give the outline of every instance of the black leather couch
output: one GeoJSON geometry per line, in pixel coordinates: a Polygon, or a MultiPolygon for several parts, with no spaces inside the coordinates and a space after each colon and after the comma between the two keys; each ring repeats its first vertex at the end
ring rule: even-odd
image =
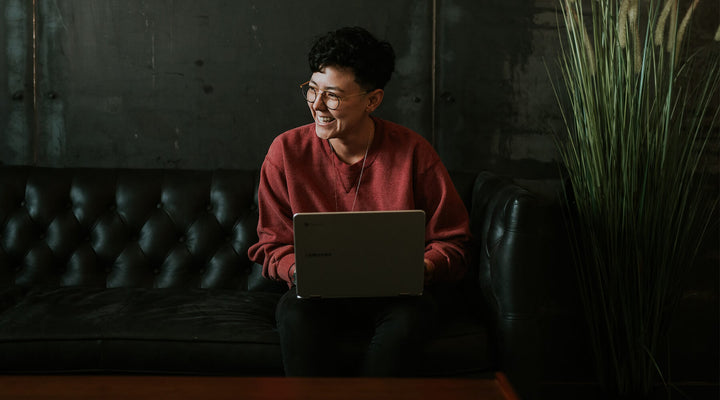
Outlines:
{"type": "MultiPolygon", "coordinates": [[[[261,278],[258,267],[248,260],[246,250],[256,239],[257,208],[256,199],[258,171],[223,170],[62,169],[0,166],[0,373],[112,373],[282,375],[280,350],[274,320],[274,306],[280,295],[277,285],[261,278]]],[[[475,254],[471,272],[454,292],[453,304],[448,304],[441,333],[424,348],[423,376],[477,376],[497,370],[503,370],[520,391],[530,390],[538,373],[537,318],[540,294],[534,282],[546,267],[542,214],[538,199],[510,181],[487,173],[452,173],[453,179],[470,212],[475,254]]]]}

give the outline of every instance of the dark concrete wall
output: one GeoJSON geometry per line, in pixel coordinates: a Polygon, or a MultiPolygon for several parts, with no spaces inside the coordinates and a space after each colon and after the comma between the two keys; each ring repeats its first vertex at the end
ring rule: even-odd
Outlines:
{"type": "Polygon", "coordinates": [[[438,100],[436,112],[438,124],[438,150],[450,166],[462,169],[487,169],[513,176],[537,191],[550,192],[557,189],[553,180],[557,175],[556,154],[552,131],[562,129],[561,121],[551,82],[559,49],[556,0],[486,0],[482,1],[452,0],[440,2],[438,10],[438,100]],[[546,61],[550,69],[550,74],[544,65],[546,61]]]}
{"type": "Polygon", "coordinates": [[[551,129],[558,126],[558,112],[542,57],[556,57],[556,35],[554,1],[501,0],[393,1],[268,1],[110,0],[102,1],[0,0],[6,24],[0,35],[6,53],[0,64],[9,77],[0,83],[0,98],[9,105],[0,111],[1,163],[75,166],[203,168],[257,168],[272,138],[286,129],[311,121],[305,105],[298,95],[298,85],[309,77],[305,54],[314,36],[344,25],[361,25],[394,44],[398,58],[397,70],[378,115],[411,127],[433,142],[449,168],[471,170],[490,169],[519,178],[549,193],[557,173],[551,129]],[[33,50],[32,29],[33,6],[37,7],[37,40],[33,50]],[[32,68],[33,52],[38,61],[34,76],[32,68]]]}
{"type": "Polygon", "coordinates": [[[32,162],[34,149],[32,122],[33,117],[32,56],[32,8],[30,2],[18,0],[0,1],[0,12],[2,16],[2,25],[0,25],[0,48],[2,52],[0,59],[0,163],[15,164],[24,164],[32,162]]]}
{"type": "MultiPolygon", "coordinates": [[[[311,40],[316,35],[343,25],[362,25],[395,44],[399,67],[380,115],[398,120],[426,135],[431,115],[432,5],[430,1],[394,1],[386,13],[373,12],[386,7],[386,2],[378,0],[336,3],[317,1],[212,1],[176,0],[148,1],[134,0],[78,1],[37,0],[37,120],[26,121],[4,112],[0,120],[5,143],[14,142],[0,151],[2,163],[72,166],[206,168],[257,168],[272,138],[285,130],[311,121],[297,86],[309,78],[306,55],[311,40]]],[[[2,43],[9,53],[2,62],[28,61],[22,52],[34,52],[24,31],[32,14],[32,1],[4,0],[0,2],[7,22],[2,43]]],[[[19,90],[31,91],[32,76],[22,63],[8,80],[13,88],[2,89],[1,97],[19,90]]],[[[32,103],[14,102],[15,113],[32,114],[32,103]]]]}
{"type": "MultiPolygon", "coordinates": [[[[272,138],[286,129],[311,121],[308,112],[298,93],[298,85],[309,77],[305,54],[314,36],[344,25],[361,25],[394,44],[398,58],[397,72],[387,88],[387,98],[377,114],[410,127],[431,140],[449,168],[468,170],[488,169],[515,177],[535,191],[552,196],[558,188],[554,132],[564,130],[551,82],[558,78],[556,63],[559,52],[557,0],[377,0],[330,2],[321,1],[123,0],[81,1],[33,0],[0,0],[0,46],[4,51],[0,63],[0,163],[69,166],[204,168],[256,168],[272,138]],[[38,37],[33,41],[33,14],[38,37]]],[[[690,39],[707,40],[717,27],[720,11],[717,1],[702,1],[690,39]]]]}

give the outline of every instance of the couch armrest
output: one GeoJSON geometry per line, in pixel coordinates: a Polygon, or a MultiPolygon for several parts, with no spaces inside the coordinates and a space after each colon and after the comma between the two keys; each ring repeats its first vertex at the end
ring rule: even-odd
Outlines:
{"type": "Polygon", "coordinates": [[[539,317],[542,307],[545,286],[541,282],[549,268],[547,228],[542,204],[538,197],[509,180],[484,171],[478,175],[474,184],[471,214],[471,228],[474,235],[479,281],[491,316],[492,330],[495,336],[497,365],[507,376],[524,398],[532,398],[539,385],[541,344],[539,338],[539,317]]]}

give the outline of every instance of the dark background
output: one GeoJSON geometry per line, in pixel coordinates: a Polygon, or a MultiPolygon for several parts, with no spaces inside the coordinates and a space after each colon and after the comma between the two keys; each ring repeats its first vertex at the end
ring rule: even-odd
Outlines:
{"type": "MultiPolygon", "coordinates": [[[[514,177],[537,193],[554,197],[558,189],[554,134],[564,129],[552,85],[558,78],[559,41],[557,0],[376,0],[331,2],[315,0],[220,1],[161,0],[0,0],[2,18],[0,72],[0,163],[65,166],[193,168],[258,168],[273,136],[311,120],[306,106],[299,96],[298,85],[309,78],[306,53],[315,36],[345,25],[360,25],[395,45],[398,66],[378,115],[410,127],[432,141],[448,168],[474,171],[486,169],[514,177]]],[[[696,13],[690,40],[707,46],[720,20],[718,0],[704,0],[696,13]]],[[[713,163],[717,164],[718,140],[713,141],[713,163]]]]}
{"type": "MultiPolygon", "coordinates": [[[[560,186],[554,135],[564,129],[551,83],[558,78],[556,61],[560,51],[557,0],[364,0],[360,1],[278,0],[0,0],[0,164],[64,167],[215,168],[258,169],[273,137],[286,130],[312,121],[298,85],[309,78],[306,54],[313,37],[341,26],[360,25],[394,45],[398,65],[377,115],[410,127],[431,141],[449,169],[476,171],[486,169],[512,177],[531,190],[554,201],[560,186]]],[[[675,325],[673,356],[680,364],[674,369],[681,379],[718,381],[718,306],[698,318],[684,309],[675,325]]],[[[570,339],[582,335],[582,325],[553,310],[577,299],[555,298],[548,305],[549,326],[564,333],[546,338],[548,358],[555,359],[546,374],[550,380],[562,380],[587,370],[586,360],[568,345],[570,339]]],[[[715,225],[708,250],[692,279],[688,305],[717,303],[718,280],[717,229],[715,225]]],[[[720,21],[720,7],[717,0],[701,1],[689,39],[694,45],[709,45],[720,21]]],[[[716,135],[710,139],[710,153],[706,166],[714,182],[718,181],[720,141],[716,135]]],[[[572,272],[560,264],[554,272],[558,282],[573,281],[572,272]]]]}
{"type": "Polygon", "coordinates": [[[0,0],[3,22],[0,40],[5,51],[0,61],[0,100],[0,163],[57,166],[198,168],[258,168],[272,138],[281,132],[312,120],[297,87],[310,76],[305,56],[314,37],[344,25],[360,25],[395,45],[398,66],[378,115],[410,127],[432,141],[450,169],[476,170],[491,169],[528,181],[542,191],[557,176],[552,130],[562,128],[546,65],[554,71],[558,47],[555,1],[488,0],[420,1],[415,0],[311,1],[75,0],[0,0]],[[38,35],[33,41],[33,14],[38,35]]]}

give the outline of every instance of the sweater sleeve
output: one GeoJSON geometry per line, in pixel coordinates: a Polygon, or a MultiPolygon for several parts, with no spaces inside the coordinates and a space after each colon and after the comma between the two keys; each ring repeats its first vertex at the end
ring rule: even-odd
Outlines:
{"type": "Polygon", "coordinates": [[[286,182],[283,170],[275,165],[271,160],[269,154],[262,166],[258,191],[259,217],[257,230],[258,236],[258,242],[250,247],[248,254],[251,260],[263,266],[262,273],[265,278],[292,283],[291,270],[295,262],[293,239],[292,214],[286,182]]]}
{"type": "Polygon", "coordinates": [[[467,250],[470,239],[469,219],[467,211],[463,202],[456,190],[450,177],[444,165],[438,160],[429,168],[419,174],[416,186],[416,201],[426,212],[426,242],[425,257],[431,264],[426,272],[428,284],[450,281],[457,281],[463,277],[467,268],[467,250]]]}

